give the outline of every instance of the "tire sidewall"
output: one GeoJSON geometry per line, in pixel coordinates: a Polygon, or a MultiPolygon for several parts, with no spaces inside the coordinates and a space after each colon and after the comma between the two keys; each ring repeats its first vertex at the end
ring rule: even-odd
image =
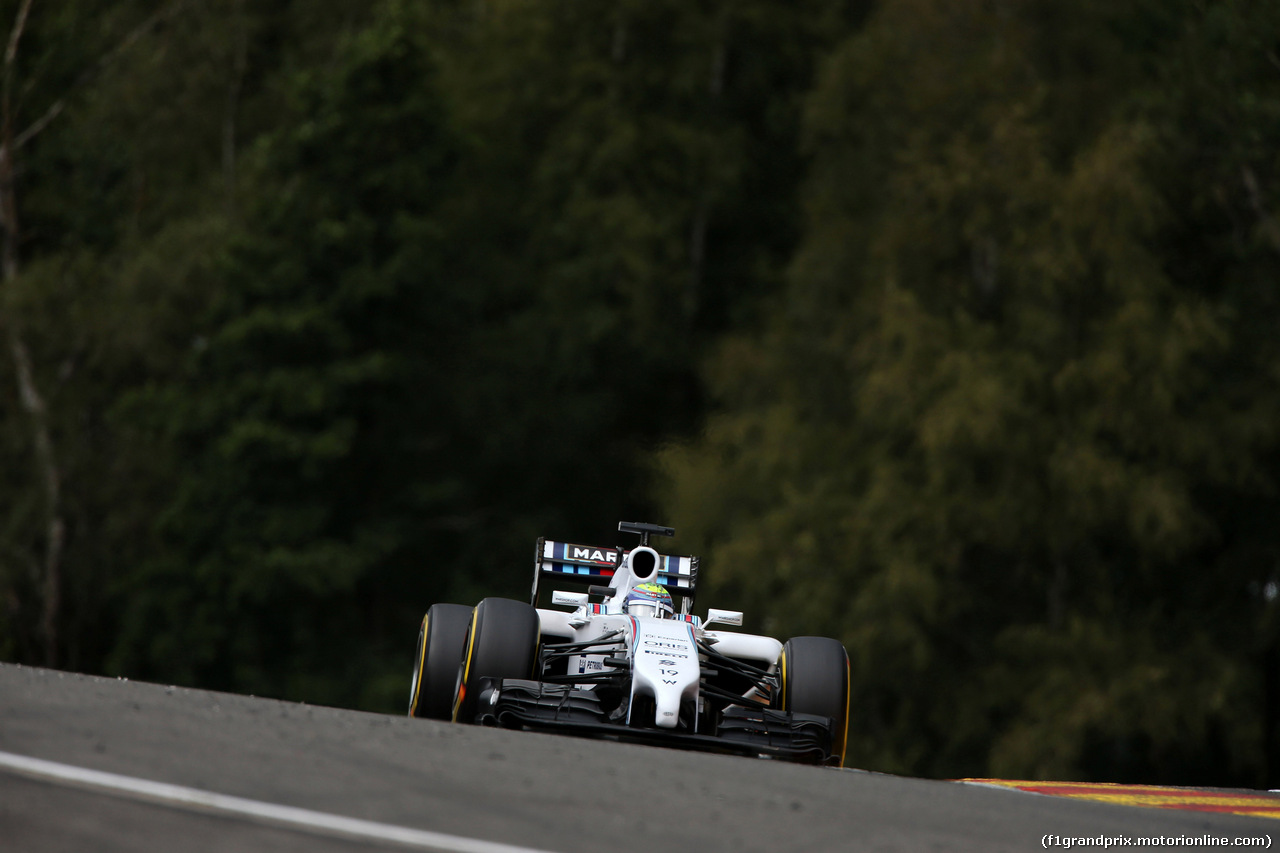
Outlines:
{"type": "Polygon", "coordinates": [[[822,637],[795,637],[785,643],[782,659],[782,689],[778,706],[787,711],[830,717],[833,721],[832,738],[832,755],[838,766],[843,766],[847,745],[850,685],[849,680],[849,659],[844,647],[838,640],[822,637]]]}
{"type": "Polygon", "coordinates": [[[463,654],[467,629],[470,622],[473,608],[455,604],[437,604],[432,606],[424,617],[419,634],[419,642],[415,667],[415,682],[410,701],[410,716],[448,720],[451,716],[459,662],[463,654]]]}
{"type": "Polygon", "coordinates": [[[459,669],[455,676],[456,688],[453,706],[453,720],[461,722],[473,722],[476,714],[476,702],[482,678],[532,678],[536,666],[540,624],[536,609],[527,603],[501,598],[485,598],[474,610],[465,642],[459,669]]]}

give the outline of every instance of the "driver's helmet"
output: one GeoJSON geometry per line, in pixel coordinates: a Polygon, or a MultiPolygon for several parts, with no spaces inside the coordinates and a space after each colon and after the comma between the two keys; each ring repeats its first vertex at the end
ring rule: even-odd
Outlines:
{"type": "Polygon", "coordinates": [[[625,611],[632,616],[648,616],[660,618],[670,618],[674,616],[674,609],[671,596],[661,585],[652,582],[640,584],[632,588],[628,594],[625,603],[625,611]]]}

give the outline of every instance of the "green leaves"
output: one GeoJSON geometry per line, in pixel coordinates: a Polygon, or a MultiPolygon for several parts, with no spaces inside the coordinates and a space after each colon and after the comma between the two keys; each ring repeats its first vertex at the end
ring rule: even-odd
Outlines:
{"type": "MultiPolygon", "coordinates": [[[[1241,577],[1270,578],[1269,565],[1203,564],[1238,527],[1222,496],[1271,501],[1244,472],[1268,470],[1270,373],[1234,300],[1216,286],[1240,262],[1231,253],[1197,259],[1194,276],[1169,249],[1191,215],[1170,201],[1196,182],[1197,170],[1165,170],[1182,146],[1168,141],[1201,129],[1153,102],[1177,49],[1204,50],[1197,14],[1187,13],[1185,35],[1155,6],[1113,13],[1086,4],[1064,35],[1053,4],[982,9],[906,0],[882,5],[864,30],[836,48],[808,105],[810,219],[777,314],[762,334],[726,343],[708,381],[722,403],[700,441],[666,453],[675,513],[702,531],[722,582],[767,628],[843,635],[856,662],[855,738],[867,765],[903,772],[971,776],[979,765],[1001,774],[1177,779],[1193,772],[1259,779],[1246,735],[1215,742],[1216,731],[1253,732],[1268,712],[1253,689],[1262,673],[1234,653],[1270,641],[1234,626],[1256,624],[1262,601],[1242,595],[1241,577]],[[1174,676],[1193,658],[1206,669],[1202,678],[1174,676]]],[[[1273,87],[1257,75],[1236,82],[1252,92],[1273,87]]]]}
{"type": "MultiPolygon", "coordinates": [[[[138,602],[125,621],[143,623],[200,648],[187,668],[193,680],[233,687],[248,677],[260,688],[288,682],[290,669],[308,669],[341,652],[343,633],[324,631],[324,624],[346,624],[360,632],[351,602],[374,598],[382,577],[430,548],[430,540],[413,531],[415,516],[446,509],[419,503],[414,479],[457,476],[418,434],[427,401],[446,399],[448,379],[414,369],[440,345],[423,335],[446,337],[443,295],[441,239],[429,237],[451,185],[445,165],[453,155],[437,97],[432,97],[430,61],[393,18],[344,43],[331,70],[300,82],[294,100],[305,119],[266,138],[248,167],[260,192],[245,209],[244,226],[228,241],[219,297],[206,319],[208,330],[183,379],[152,399],[152,417],[169,419],[171,436],[188,469],[164,518],[162,548],[145,573],[157,573],[176,589],[193,566],[204,597],[223,606],[191,613],[154,611],[158,602],[138,602]],[[239,622],[234,660],[250,669],[238,674],[199,639],[217,635],[228,621],[239,622]],[[262,621],[267,613],[284,611],[289,632],[262,621]],[[391,463],[402,466],[403,475],[391,480],[381,468],[391,463]]],[[[126,642],[117,646],[118,660],[143,671],[171,665],[126,642]]],[[[434,572],[413,583],[420,590],[445,587],[446,577],[434,572]]]]}

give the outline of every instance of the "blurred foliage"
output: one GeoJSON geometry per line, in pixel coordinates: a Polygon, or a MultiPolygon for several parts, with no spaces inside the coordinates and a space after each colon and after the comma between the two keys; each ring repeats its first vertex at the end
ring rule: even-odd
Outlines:
{"type": "Polygon", "coordinates": [[[1271,212],[1258,193],[1275,186],[1279,100],[1274,12],[1244,3],[1175,10],[1165,4],[954,3],[902,0],[882,3],[867,26],[832,51],[807,104],[807,228],[769,322],[758,332],[728,336],[706,374],[716,400],[705,434],[664,454],[672,486],[669,516],[698,531],[721,593],[764,619],[759,625],[776,633],[829,632],[845,638],[857,673],[851,750],[868,766],[901,772],[1177,782],[1256,784],[1279,769],[1260,750],[1280,708],[1264,697],[1261,655],[1275,643],[1275,540],[1254,519],[1274,513],[1277,386],[1273,291],[1280,243],[1267,244],[1271,212]]]}
{"type": "MultiPolygon", "coordinates": [[[[879,0],[872,2],[609,3],[72,0],[33,4],[12,68],[17,149],[20,268],[0,292],[0,333],[25,338],[51,427],[61,497],[51,511],[6,336],[0,381],[0,658],[378,710],[401,710],[417,621],[433,601],[525,596],[537,535],[610,542],[617,519],[662,521],[681,530],[675,548],[705,555],[705,603],[743,608],[759,631],[840,636],[854,661],[853,761],[868,768],[940,776],[991,774],[1235,785],[1280,784],[1280,547],[1276,540],[1280,227],[1280,12],[1258,3],[879,0]],[[54,509],[67,529],[51,602],[48,519],[54,509]]],[[[0,21],[14,22],[20,0],[3,0],[0,21]]]]}

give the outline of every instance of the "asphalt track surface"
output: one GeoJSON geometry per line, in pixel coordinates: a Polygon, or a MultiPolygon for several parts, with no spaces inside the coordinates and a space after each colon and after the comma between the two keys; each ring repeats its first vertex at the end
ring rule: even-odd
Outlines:
{"type": "Polygon", "coordinates": [[[1043,836],[1278,836],[1276,821],[1242,816],[1166,811],[1039,796],[985,787],[547,735],[448,724],[0,664],[0,851],[55,851],[270,851],[274,853],[425,849],[519,853],[523,851],[699,851],[1028,851],[1042,848],[1043,836]],[[75,773],[90,771],[258,804],[265,814],[143,795],[12,766],[31,757],[75,773]],[[388,841],[391,830],[407,837],[388,841]]]}

